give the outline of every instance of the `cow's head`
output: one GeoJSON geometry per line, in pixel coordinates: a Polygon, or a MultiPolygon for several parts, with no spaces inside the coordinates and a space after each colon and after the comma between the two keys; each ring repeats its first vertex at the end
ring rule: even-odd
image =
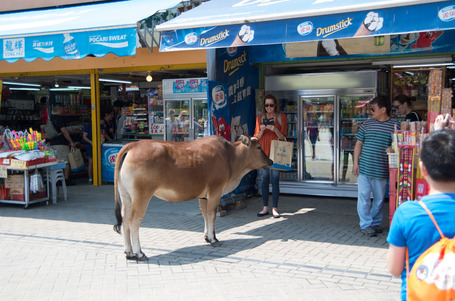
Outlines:
{"type": "Polygon", "coordinates": [[[248,164],[253,169],[262,169],[268,166],[273,165],[273,161],[268,158],[262,149],[261,145],[259,143],[258,139],[254,137],[250,138],[242,134],[239,139],[242,143],[247,149],[247,162],[244,163],[248,164]]]}

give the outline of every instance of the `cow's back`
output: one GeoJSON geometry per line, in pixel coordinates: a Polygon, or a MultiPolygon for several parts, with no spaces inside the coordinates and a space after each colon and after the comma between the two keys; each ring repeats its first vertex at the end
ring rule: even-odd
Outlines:
{"type": "Polygon", "coordinates": [[[124,160],[120,175],[127,188],[146,194],[151,193],[169,202],[178,202],[200,197],[204,197],[210,187],[221,187],[226,184],[231,174],[229,161],[232,156],[233,148],[231,143],[218,136],[210,136],[187,142],[175,142],[148,140],[143,140],[133,143],[124,160]]]}

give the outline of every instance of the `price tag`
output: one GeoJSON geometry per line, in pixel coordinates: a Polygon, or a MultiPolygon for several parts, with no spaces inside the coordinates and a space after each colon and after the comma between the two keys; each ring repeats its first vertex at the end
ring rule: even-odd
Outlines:
{"type": "Polygon", "coordinates": [[[10,166],[16,168],[21,169],[25,169],[27,168],[26,161],[17,160],[15,159],[11,159],[11,163],[10,166]]]}
{"type": "Polygon", "coordinates": [[[3,165],[0,165],[0,178],[7,178],[7,167],[3,165]]]}

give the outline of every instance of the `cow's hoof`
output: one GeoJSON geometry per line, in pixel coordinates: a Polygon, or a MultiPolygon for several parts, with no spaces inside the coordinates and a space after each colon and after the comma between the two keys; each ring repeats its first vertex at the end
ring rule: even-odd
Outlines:
{"type": "Polygon", "coordinates": [[[148,261],[149,258],[143,253],[139,254],[141,255],[140,258],[138,254],[136,257],[136,260],[139,261],[148,261]]]}
{"type": "Polygon", "coordinates": [[[220,247],[221,245],[221,241],[220,243],[217,239],[215,242],[212,242],[210,243],[212,247],[220,247]]]}
{"type": "Polygon", "coordinates": [[[131,252],[127,252],[125,251],[127,261],[128,260],[134,260],[136,259],[136,255],[135,254],[131,252]]]}

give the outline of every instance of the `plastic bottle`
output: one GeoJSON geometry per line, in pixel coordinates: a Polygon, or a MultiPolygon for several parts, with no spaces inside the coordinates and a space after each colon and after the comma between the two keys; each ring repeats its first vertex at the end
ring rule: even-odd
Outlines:
{"type": "Polygon", "coordinates": [[[64,37],[63,46],[64,49],[66,54],[71,56],[78,57],[79,57],[79,53],[77,48],[77,44],[76,43],[75,38],[68,33],[64,33],[64,37]]]}

